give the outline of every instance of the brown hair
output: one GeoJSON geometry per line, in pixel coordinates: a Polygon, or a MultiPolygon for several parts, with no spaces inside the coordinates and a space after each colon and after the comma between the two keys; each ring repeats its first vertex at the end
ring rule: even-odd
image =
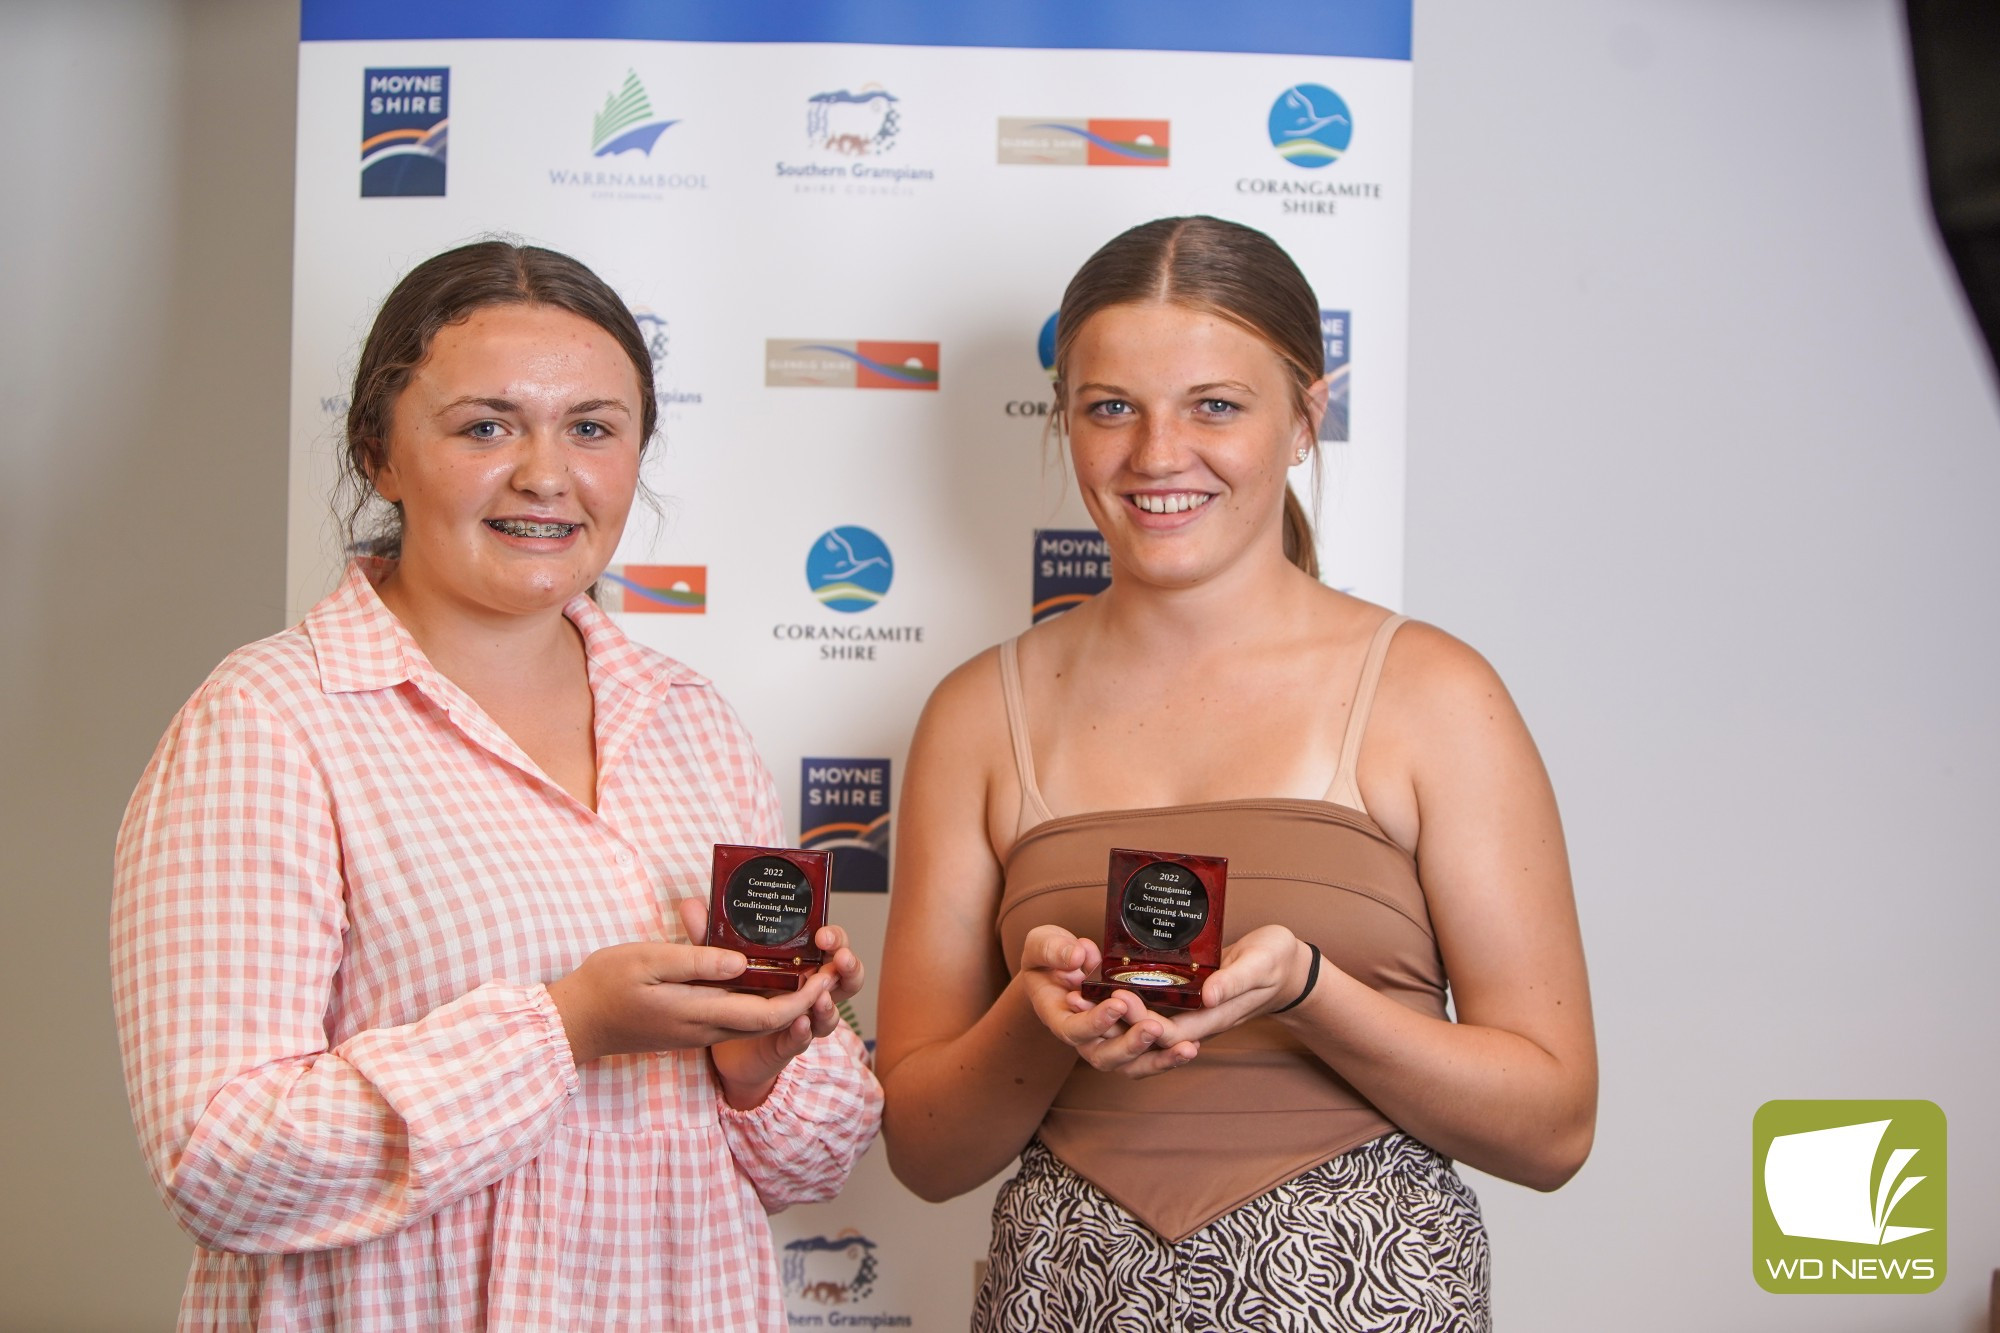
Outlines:
{"type": "Polygon", "coordinates": [[[641,391],[641,451],[650,443],[658,421],[651,355],[635,319],[616,293],[583,263],[556,251],[496,240],[468,244],[427,259],[409,272],[383,302],[362,349],[347,415],[342,473],[336,502],[351,551],[390,556],[399,555],[402,536],[401,506],[391,504],[373,532],[360,535],[361,516],[375,497],[372,478],[384,461],[392,407],[442,328],[464,321],[480,309],[506,305],[536,305],[564,310],[598,325],[617,341],[636,369],[641,391]]]}
{"type": "MultiPolygon", "coordinates": [[[[1300,420],[1311,421],[1310,387],[1324,375],[1324,351],[1318,302],[1307,280],[1286,252],[1261,231],[1208,216],[1162,218],[1135,227],[1110,240],[1084,263],[1067,286],[1058,313],[1055,354],[1057,426],[1066,427],[1067,363],[1076,336],[1091,315],[1114,305],[1163,302],[1208,312],[1232,322],[1267,343],[1292,374],[1294,408],[1300,420]]],[[[1285,557],[1314,578],[1319,572],[1313,529],[1304,507],[1287,484],[1284,503],[1283,537],[1285,557]]],[[[1315,481],[1320,460],[1314,445],[1315,481]]]]}

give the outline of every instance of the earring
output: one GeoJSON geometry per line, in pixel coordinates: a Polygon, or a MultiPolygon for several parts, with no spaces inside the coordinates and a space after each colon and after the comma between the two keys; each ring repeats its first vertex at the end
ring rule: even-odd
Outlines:
{"type": "Polygon", "coordinates": [[[1301,446],[1296,452],[1294,458],[1294,465],[1299,465],[1304,463],[1307,459],[1310,450],[1305,446],[1301,446]]]}

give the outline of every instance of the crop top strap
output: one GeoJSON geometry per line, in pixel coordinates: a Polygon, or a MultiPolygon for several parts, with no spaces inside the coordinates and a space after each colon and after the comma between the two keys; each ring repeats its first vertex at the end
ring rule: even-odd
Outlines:
{"type": "Polygon", "coordinates": [[[1016,833],[1017,839],[1036,825],[1054,818],[1039,790],[1030,743],[1018,658],[1018,638],[1012,638],[999,645],[999,661],[1004,705],[1021,794],[1016,833]]]}
{"type": "Polygon", "coordinates": [[[1387,652],[1394,634],[1410,618],[1396,613],[1385,619],[1373,635],[1364,660],[1350,707],[1336,772],[1325,798],[1328,802],[1366,813],[1366,808],[1359,791],[1357,778],[1358,758],[1387,652]]]}

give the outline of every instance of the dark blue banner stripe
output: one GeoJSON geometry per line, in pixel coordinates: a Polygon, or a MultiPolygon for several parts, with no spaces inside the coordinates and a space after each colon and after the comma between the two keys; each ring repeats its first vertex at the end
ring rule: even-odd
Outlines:
{"type": "Polygon", "coordinates": [[[302,40],[425,40],[466,38],[621,39],[732,42],[782,42],[1076,49],[1172,50],[1343,56],[1409,60],[1412,0],[1131,0],[747,0],[429,0],[302,0],[302,40]]]}

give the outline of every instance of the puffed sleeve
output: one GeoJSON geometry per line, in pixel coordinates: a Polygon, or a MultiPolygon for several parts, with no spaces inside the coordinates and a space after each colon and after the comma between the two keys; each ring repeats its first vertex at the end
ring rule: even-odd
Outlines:
{"type": "MultiPolygon", "coordinates": [[[[747,1110],[736,1110],[717,1097],[722,1130],[730,1151],[768,1211],[776,1212],[792,1204],[821,1201],[839,1193],[857,1160],[878,1135],[884,1099],[861,1040],[843,1023],[827,1036],[818,1039],[787,1065],[763,1103],[747,1110]]],[[[774,781],[753,753],[748,785],[753,794],[748,823],[754,845],[784,846],[784,832],[774,781]]]]}
{"type": "Polygon", "coordinates": [[[392,1232],[516,1170],[541,1150],[573,1097],[578,1081],[559,1017],[543,986],[483,985],[405,1026],[364,1031],[331,1046],[325,1020],[342,958],[346,926],[340,824],[310,750],[271,702],[213,677],[177,716],[141,778],[118,836],[111,926],[114,997],[125,1076],[141,1145],[156,1182],[182,1226],[209,1248],[258,1253],[338,1248],[392,1232]]]}

